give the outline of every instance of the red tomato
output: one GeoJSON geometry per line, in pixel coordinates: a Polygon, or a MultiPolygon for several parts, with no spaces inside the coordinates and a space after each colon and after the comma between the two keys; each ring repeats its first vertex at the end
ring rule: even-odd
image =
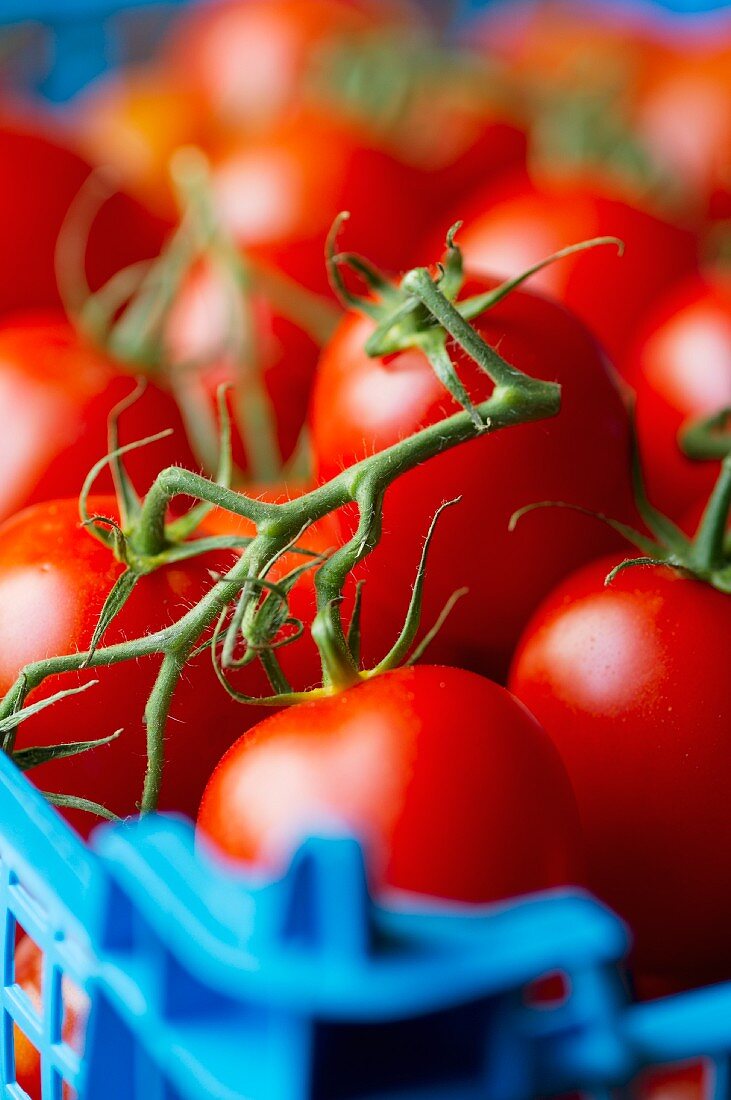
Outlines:
{"type": "Polygon", "coordinates": [[[369,31],[390,27],[410,28],[414,20],[414,8],[396,0],[277,0],[222,0],[191,11],[179,22],[167,50],[173,65],[179,68],[184,81],[202,95],[219,119],[238,125],[259,127],[271,124],[292,109],[300,99],[307,74],[325,50],[369,31]]]}
{"type": "MultiPolygon", "coordinates": [[[[0,115],[0,204],[6,213],[0,245],[0,314],[17,309],[54,307],[60,304],[54,267],[54,254],[57,238],[68,209],[90,171],[89,165],[70,149],[64,146],[46,124],[0,115]]],[[[87,272],[93,286],[97,287],[118,270],[135,261],[157,255],[163,239],[165,227],[124,194],[112,196],[100,211],[88,238],[87,272]]]]}
{"type": "Polygon", "coordinates": [[[596,561],[565,580],[545,601],[527,627],[511,669],[510,687],[545,727],[562,756],[575,790],[587,838],[590,885],[627,920],[636,938],[637,970],[658,975],[698,981],[731,975],[731,949],[727,933],[731,911],[731,841],[728,824],[726,776],[731,715],[731,685],[727,670],[728,642],[731,635],[731,597],[668,567],[628,568],[605,587],[604,579],[617,560],[596,561]]]}
{"type": "MultiPolygon", "coordinates": [[[[247,402],[251,372],[259,374],[270,402],[281,460],[286,461],[294,451],[304,424],[319,351],[317,343],[297,325],[275,310],[263,294],[252,293],[246,301],[239,289],[209,263],[200,263],[186,278],[167,318],[165,335],[168,355],[173,368],[180,367],[180,384],[188,386],[193,403],[202,402],[215,414],[218,386],[225,382],[233,383],[228,400],[233,426],[242,425],[241,406],[247,402]],[[236,327],[235,314],[239,310],[244,352],[231,348],[231,339],[236,327]],[[199,369],[191,370],[191,364],[201,364],[199,369]]],[[[234,431],[232,442],[234,461],[241,471],[250,469],[245,438],[240,431],[234,431]]]]}
{"type": "Polygon", "coordinates": [[[202,104],[190,88],[160,68],[142,67],[121,70],[91,85],[82,100],[74,103],[75,130],[83,149],[93,162],[115,170],[126,187],[148,207],[171,221],[177,220],[177,205],[172,189],[169,171],[171,157],[180,146],[204,144],[206,136],[202,104]]]}
{"type": "MultiPolygon", "coordinates": [[[[609,534],[595,521],[574,513],[545,510],[526,517],[511,534],[507,526],[512,512],[525,504],[557,499],[624,517],[631,515],[628,469],[628,430],[625,410],[597,345],[581,324],[559,305],[529,292],[515,291],[474,323],[482,338],[527,375],[561,382],[563,406],[558,418],[498,432],[450,451],[398,479],[386,493],[383,541],[364,565],[371,593],[381,591],[393,617],[397,608],[393,595],[410,590],[420,549],[420,537],[439,504],[460,494],[463,501],[442,515],[432,545],[425,589],[424,623],[430,626],[452,591],[465,584],[470,592],[453,610],[431,652],[439,660],[503,677],[520,630],[539,600],[565,573],[607,549],[609,534]]],[[[320,478],[331,477],[344,467],[458,410],[419,349],[381,359],[368,357],[363,348],[374,322],[350,313],[322,354],[310,413],[313,448],[320,478]]],[[[485,400],[493,388],[490,381],[463,352],[453,346],[453,358],[473,400],[485,400]]],[[[495,283],[474,281],[464,289],[467,296],[495,283]]]]}
{"type": "MultiPolygon", "coordinates": [[[[37,1014],[42,1012],[43,955],[37,944],[25,934],[18,942],[15,951],[15,979],[28,997],[37,1014]]],[[[19,1027],[14,1025],[14,1038],[15,1071],[17,1084],[27,1093],[31,1100],[41,1100],[41,1070],[39,1053],[19,1027]]],[[[62,991],[65,1012],[62,1029],[63,1040],[77,1052],[81,1054],[88,1007],[88,997],[72,982],[64,976],[62,991]]],[[[63,1084],[63,1100],[71,1100],[72,1093],[69,1087],[63,1084]]]]}
{"type": "MultiPolygon", "coordinates": [[[[26,663],[87,648],[106,597],[122,568],[107,548],[79,525],[77,502],[68,500],[39,504],[16,515],[0,527],[0,693],[6,693],[26,663]]],[[[66,688],[98,678],[98,685],[35,715],[19,727],[17,747],[95,739],[122,727],[125,732],[112,744],[69,759],[46,763],[28,774],[41,789],[78,795],[100,802],[121,815],[133,813],[142,788],[146,760],[143,709],[160,663],[154,657],[47,679],[30,698],[42,698],[66,688]]],[[[166,742],[166,765],[161,806],[194,814],[207,776],[226,746],[266,712],[234,702],[216,681],[209,654],[204,652],[187,665],[174,697],[166,742]]],[[[162,568],[140,579],[127,603],[104,635],[104,645],[142,636],[176,620],[212,586],[209,570],[230,568],[232,553],[197,558],[162,568]]],[[[91,499],[89,511],[116,517],[116,503],[111,496],[91,499]]],[[[97,821],[89,814],[71,810],[67,816],[85,834],[97,821]]],[[[258,693],[264,684],[253,673],[244,686],[258,693]]]]}
{"type": "MultiPolygon", "coordinates": [[[[0,439],[0,520],[30,503],[54,497],[78,495],[89,469],[108,451],[106,423],[109,412],[134,388],[132,378],[103,353],[84,341],[61,315],[49,313],[16,317],[0,326],[0,412],[4,426],[0,439]]],[[[160,469],[174,462],[194,465],[177,407],[169,395],[152,383],[121,423],[122,442],[131,442],[172,426],[176,435],[129,455],[128,469],[144,492],[160,469]]],[[[98,484],[110,485],[108,473],[98,484]]]]}
{"type": "Polygon", "coordinates": [[[642,139],[658,161],[698,197],[704,209],[719,218],[731,217],[731,48],[727,40],[719,49],[715,45],[678,50],[671,55],[641,99],[637,109],[637,128],[642,139]]]}
{"type": "Polygon", "coordinates": [[[229,147],[213,165],[213,186],[220,217],[239,244],[255,257],[267,261],[304,285],[319,291],[329,290],[324,257],[325,239],[335,217],[345,209],[352,216],[343,235],[343,247],[367,254],[372,261],[388,269],[400,269],[407,260],[418,230],[423,223],[424,201],[417,186],[419,174],[369,143],[365,130],[320,114],[306,113],[257,138],[241,141],[229,147]]]}
{"type": "Polygon", "coordinates": [[[646,480],[650,497],[654,504],[677,519],[695,501],[707,498],[718,473],[719,463],[693,461],[684,456],[678,445],[678,431],[690,421],[709,416],[731,405],[731,280],[721,273],[707,272],[681,283],[659,302],[640,332],[627,360],[624,373],[637,394],[636,415],[646,480]]]}
{"type": "Polygon", "coordinates": [[[470,92],[469,88],[451,87],[447,79],[437,95],[430,83],[426,94],[416,100],[405,114],[390,146],[402,160],[419,168],[423,174],[419,187],[429,199],[427,205],[432,222],[440,209],[451,208],[460,197],[473,191],[475,187],[499,178],[507,171],[525,165],[527,146],[526,130],[519,111],[497,99],[481,99],[470,92]],[[434,133],[439,134],[439,141],[434,141],[434,133]]]}
{"type": "Polygon", "coordinates": [[[504,689],[474,674],[450,668],[422,666],[390,672],[328,698],[306,702],[270,718],[233,746],[218,766],[205,791],[198,820],[199,829],[227,856],[280,871],[300,839],[318,829],[344,829],[362,837],[370,851],[370,868],[376,888],[391,887],[469,902],[485,902],[577,881],[580,845],[573,798],[561,764],[540,727],[504,689]]]}
{"type": "Polygon", "coordinates": [[[701,1062],[694,1062],[678,1067],[668,1067],[658,1070],[650,1070],[643,1073],[635,1086],[639,1100],[708,1100],[712,1096],[713,1078],[712,1070],[701,1062]]]}
{"type": "Polygon", "coordinates": [[[669,223],[586,181],[533,184],[523,174],[506,178],[499,186],[478,192],[454,214],[465,221],[459,240],[469,267],[479,272],[515,275],[567,245],[598,236],[616,236],[626,244],[622,258],[613,249],[602,247],[582,252],[548,266],[531,279],[530,285],[554,295],[580,316],[618,363],[651,302],[681,277],[696,268],[696,240],[691,232],[669,223]]]}

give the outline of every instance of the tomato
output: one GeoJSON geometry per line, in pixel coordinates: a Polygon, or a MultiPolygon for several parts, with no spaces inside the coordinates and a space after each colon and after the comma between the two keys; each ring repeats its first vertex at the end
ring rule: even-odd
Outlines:
{"type": "Polygon", "coordinates": [[[641,138],[659,162],[697,196],[703,210],[718,218],[731,217],[731,48],[727,40],[718,47],[699,44],[674,51],[641,98],[637,108],[636,124],[641,138]]]}
{"type": "Polygon", "coordinates": [[[415,19],[413,8],[396,0],[298,0],[221,0],[190,12],[177,25],[167,49],[172,66],[179,68],[183,80],[201,95],[219,119],[239,127],[266,127],[287,113],[299,102],[308,72],[324,51],[370,31],[390,27],[410,28],[415,19]]]}
{"type": "MultiPolygon", "coordinates": [[[[545,510],[526,517],[512,534],[507,528],[511,514],[522,505],[557,499],[627,518],[631,513],[628,479],[628,424],[622,401],[595,342],[580,323],[558,304],[526,291],[516,290],[473,323],[484,340],[525,374],[562,383],[562,412],[553,420],[523,425],[478,439],[450,451],[398,479],[386,493],[382,543],[361,567],[371,594],[381,591],[393,621],[399,602],[393,595],[410,590],[424,532],[439,504],[460,494],[462,502],[442,515],[433,541],[426,577],[424,623],[430,626],[452,591],[466,584],[470,592],[451,613],[430,653],[436,659],[499,677],[504,675],[519,632],[538,601],[565,573],[607,549],[610,536],[596,521],[574,513],[545,510]]],[[[325,348],[318,369],[311,412],[312,443],[319,477],[328,478],[352,463],[458,410],[419,349],[371,359],[363,349],[374,322],[351,312],[325,348]]],[[[493,384],[461,350],[452,345],[452,355],[466,388],[475,401],[487,399],[493,384]]],[[[475,280],[464,287],[467,296],[495,283],[475,280]]]]}
{"type": "MultiPolygon", "coordinates": [[[[60,306],[54,267],[54,255],[57,238],[68,209],[90,171],[90,166],[60,140],[48,123],[0,114],[0,205],[6,213],[0,245],[0,314],[19,309],[60,306]]],[[[135,261],[157,255],[166,227],[127,196],[116,193],[101,209],[90,233],[87,258],[87,275],[96,288],[118,270],[135,261]]]]}
{"type": "Polygon", "coordinates": [[[499,185],[477,192],[454,213],[465,222],[459,239],[468,265],[479,272],[515,275],[567,245],[598,236],[616,236],[626,244],[622,258],[608,246],[585,251],[545,268],[531,279],[530,285],[554,295],[572,309],[592,330],[615,360],[620,363],[626,346],[653,300],[680,278],[696,269],[696,240],[690,231],[664,221],[613,193],[610,187],[588,181],[543,181],[539,186],[520,173],[505,179],[499,185]]]}
{"type": "Polygon", "coordinates": [[[170,159],[180,146],[204,144],[206,136],[202,105],[190,88],[161,69],[151,67],[127,68],[92,84],[81,101],[74,104],[75,131],[86,153],[93,162],[115,170],[128,190],[162,217],[172,221],[176,220],[177,206],[169,175],[170,159]]]}
{"type": "Polygon", "coordinates": [[[713,1071],[702,1062],[693,1062],[681,1066],[666,1067],[662,1069],[645,1071],[635,1086],[639,1100],[707,1100],[712,1096],[713,1080],[713,1071]]]}
{"type": "MultiPolygon", "coordinates": [[[[134,384],[130,375],[103,353],[86,342],[60,314],[48,313],[17,316],[0,325],[0,411],[5,429],[0,434],[0,520],[33,502],[56,496],[77,496],[91,467],[108,452],[106,418],[117,403],[131,392],[134,384]]],[[[172,426],[175,436],[129,455],[129,471],[144,492],[159,470],[172,463],[194,464],[175,402],[161,389],[151,384],[137,403],[125,415],[121,425],[122,442],[131,442],[172,426]]],[[[98,484],[110,484],[107,473],[98,484]]]]}
{"type": "Polygon", "coordinates": [[[253,257],[267,261],[312,290],[328,291],[324,254],[326,236],[335,217],[345,209],[352,215],[343,236],[343,247],[367,254],[372,261],[388,269],[400,269],[406,261],[424,217],[424,201],[417,188],[418,173],[369,143],[368,133],[352,123],[339,122],[321,112],[307,112],[258,137],[234,143],[213,162],[213,188],[220,217],[238,243],[253,257]]]}
{"type": "MultiPolygon", "coordinates": [[[[15,980],[30,1000],[35,1011],[40,1015],[42,1011],[43,955],[37,944],[26,934],[19,939],[15,949],[15,980]]],[[[89,999],[71,980],[64,976],[62,983],[62,993],[64,1008],[62,1031],[63,1040],[77,1052],[81,1054],[89,999]]],[[[14,1048],[16,1081],[32,1100],[41,1100],[41,1069],[39,1052],[16,1024],[14,1030],[14,1048]]],[[[64,1100],[71,1100],[72,1094],[70,1088],[64,1084],[62,1092],[64,1100]]]]}
{"type": "Polygon", "coordinates": [[[654,504],[677,519],[696,501],[706,500],[718,473],[719,463],[693,461],[684,456],[678,445],[678,432],[687,422],[712,415],[731,404],[731,281],[724,273],[708,271],[683,281],[657,304],[639,333],[626,362],[624,373],[636,392],[636,418],[648,491],[654,504]]]}
{"type": "MultiPolygon", "coordinates": [[[[199,402],[215,415],[218,386],[226,381],[234,384],[227,398],[233,425],[242,427],[241,406],[247,402],[252,372],[261,376],[264,390],[270,401],[280,458],[285,461],[292,455],[303,427],[319,351],[317,343],[296,324],[274,308],[262,293],[252,293],[245,299],[231,279],[207,262],[201,262],[187,275],[169,313],[165,326],[166,353],[173,369],[178,368],[179,384],[188,388],[194,408],[199,402]],[[243,335],[243,350],[231,348],[232,337],[237,328],[236,312],[243,335]],[[199,368],[191,371],[191,364],[200,364],[199,368]]],[[[241,471],[251,469],[244,430],[233,433],[233,458],[241,471]]]]}
{"type": "Polygon", "coordinates": [[[570,774],[587,838],[590,885],[629,922],[636,941],[636,966],[641,972],[698,981],[731,975],[731,952],[727,932],[731,909],[731,844],[729,840],[726,781],[731,705],[727,660],[731,621],[731,599],[714,588],[666,566],[626,569],[605,587],[605,578],[617,558],[594,562],[565,580],[545,601],[527,627],[514,660],[509,684],[550,734],[570,774]]]}
{"type": "MultiPolygon", "coordinates": [[[[107,548],[80,526],[75,499],[38,504],[9,519],[0,529],[0,693],[6,693],[26,663],[87,648],[105,600],[122,568],[107,548]]],[[[60,690],[96,679],[100,682],[83,694],[68,698],[28,719],[19,727],[17,747],[95,739],[121,728],[125,731],[114,743],[68,759],[49,762],[27,773],[42,790],[79,795],[101,803],[120,815],[133,813],[142,788],[146,760],[143,709],[159,666],[159,659],[147,658],[98,669],[49,677],[30,698],[44,698],[60,690]]],[[[228,696],[216,680],[209,653],[203,652],[187,665],[174,696],[165,747],[167,761],[161,797],[161,807],[195,813],[208,773],[227,746],[265,712],[255,707],[243,707],[228,696]]],[[[176,620],[211,587],[210,569],[229,569],[234,555],[227,553],[196,558],[164,567],[141,578],[104,636],[104,644],[141,637],[176,620]]],[[[116,517],[116,502],[109,496],[90,499],[90,512],[116,517]]],[[[66,815],[85,834],[97,821],[89,814],[73,810],[66,815]]],[[[263,676],[252,675],[242,689],[260,693],[263,676]]]]}
{"type": "Polygon", "coordinates": [[[344,829],[362,838],[370,853],[370,872],[376,889],[391,887],[468,902],[487,902],[577,880],[580,861],[580,843],[572,795],[561,764],[540,727],[503,688],[471,673],[444,667],[423,666],[389,672],[330,697],[309,701],[273,716],[235,744],[222,759],[205,790],[197,826],[228,857],[280,871],[298,842],[313,831],[344,829]]]}
{"type": "Polygon", "coordinates": [[[428,202],[424,202],[433,223],[440,210],[452,208],[457,200],[477,187],[499,178],[506,172],[526,165],[527,136],[522,107],[489,90],[489,74],[485,73],[479,93],[467,80],[460,84],[459,73],[446,72],[443,85],[436,89],[431,81],[412,95],[387,142],[387,148],[407,164],[417,167],[422,173],[419,186],[428,202]]]}

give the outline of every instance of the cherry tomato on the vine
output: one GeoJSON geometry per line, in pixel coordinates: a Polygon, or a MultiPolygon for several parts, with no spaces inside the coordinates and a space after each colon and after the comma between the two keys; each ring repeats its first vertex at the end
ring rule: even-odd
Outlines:
{"type": "Polygon", "coordinates": [[[718,462],[694,461],[684,455],[679,447],[678,432],[690,422],[710,416],[731,405],[731,278],[722,272],[707,272],[683,281],[657,303],[640,331],[623,367],[623,373],[636,393],[636,421],[648,491],[653,504],[677,519],[694,503],[706,499],[718,473],[718,462]]]}
{"type": "MultiPolygon", "coordinates": [[[[473,441],[448,452],[398,479],[386,492],[382,542],[359,570],[368,578],[365,591],[387,595],[394,615],[401,594],[410,590],[418,558],[417,532],[423,532],[440,503],[459,495],[462,501],[442,514],[432,544],[426,578],[424,624],[430,626],[454,590],[466,585],[469,592],[452,611],[430,652],[432,657],[498,677],[504,676],[517,638],[533,608],[558,580],[580,564],[607,550],[613,538],[596,521],[574,513],[545,510],[526,516],[511,534],[507,525],[516,508],[546,500],[559,500],[626,518],[631,517],[628,425],[625,409],[598,346],[582,324],[559,305],[531,292],[516,290],[473,322],[482,338],[525,374],[562,383],[562,409],[556,419],[514,427],[473,441]]],[[[410,350],[381,359],[368,357],[363,347],[374,322],[354,312],[348,315],[324,350],[318,370],[311,413],[312,441],[319,477],[331,477],[347,465],[459,410],[420,350],[410,350]]],[[[493,384],[455,344],[451,353],[467,390],[475,401],[486,400],[493,384]]],[[[464,287],[466,297],[496,283],[476,279],[464,287]]]]}
{"type": "Polygon", "coordinates": [[[636,941],[636,965],[641,972],[682,979],[709,980],[731,975],[731,950],[727,933],[731,912],[731,837],[729,832],[726,781],[731,723],[731,686],[727,664],[731,619],[731,597],[668,566],[627,568],[605,586],[605,578],[618,559],[609,558],[590,564],[564,581],[545,601],[526,628],[511,671],[510,688],[529,707],[554,741],[571,777],[587,839],[590,886],[628,921],[636,941]]]}
{"type": "Polygon", "coordinates": [[[524,174],[516,174],[471,196],[455,213],[465,222],[459,239],[467,264],[474,271],[514,276],[567,245],[599,236],[615,236],[625,243],[622,257],[607,246],[581,252],[543,269],[528,284],[555,296],[570,308],[588,325],[618,364],[651,302],[681,277],[695,270],[697,246],[693,233],[625,200],[605,183],[585,180],[532,183],[524,174]]]}
{"type": "Polygon", "coordinates": [[[329,288],[324,259],[325,242],[333,220],[342,210],[351,212],[343,243],[350,249],[367,254],[369,258],[387,269],[400,269],[406,264],[424,220],[426,198],[420,194],[419,173],[372,143],[366,128],[323,113],[310,111],[288,120],[263,135],[230,143],[214,158],[212,183],[219,216],[236,241],[253,257],[264,260],[311,289],[326,292],[329,288]]]}
{"type": "MultiPolygon", "coordinates": [[[[37,500],[78,495],[90,468],[107,453],[107,418],[113,409],[134,387],[133,378],[112,359],[83,339],[61,314],[49,313],[14,316],[0,325],[0,413],[4,426],[0,439],[0,520],[37,500]]],[[[122,443],[133,442],[167,428],[174,428],[174,435],[130,454],[128,467],[140,490],[145,491],[159,470],[172,463],[194,464],[177,406],[164,390],[152,383],[127,414],[121,426],[122,443]]],[[[98,483],[110,486],[108,473],[98,483]]]]}
{"type": "Polygon", "coordinates": [[[241,471],[252,470],[247,445],[247,404],[254,405],[251,392],[261,386],[271,406],[261,412],[269,416],[281,462],[285,462],[294,452],[304,424],[319,351],[316,341],[297,324],[275,309],[263,293],[242,291],[226,273],[218,271],[210,262],[201,262],[187,274],[165,322],[165,349],[171,370],[178,374],[178,386],[187,390],[194,408],[201,402],[200,411],[209,417],[215,413],[218,386],[229,382],[228,404],[234,431],[232,436],[233,460],[241,471]]]}
{"type": "Polygon", "coordinates": [[[487,902],[578,880],[581,874],[581,845],[573,797],[560,761],[540,726],[506,690],[474,674],[446,667],[422,666],[390,672],[326,698],[309,701],[282,712],[256,727],[226,753],[207,786],[198,818],[199,830],[229,857],[280,871],[298,842],[319,828],[346,830],[364,839],[370,858],[370,870],[376,889],[391,887],[468,902],[487,902]]]}
{"type": "MultiPolygon", "coordinates": [[[[0,529],[0,694],[7,692],[26,663],[88,648],[104,602],[123,567],[106,547],[80,525],[76,500],[41,502],[6,521],[0,529]]],[[[98,739],[121,728],[124,732],[112,743],[74,757],[45,763],[27,774],[39,787],[52,793],[66,793],[97,801],[119,815],[133,814],[142,789],[146,759],[143,711],[159,665],[159,659],[146,658],[102,668],[48,677],[30,698],[38,699],[95,679],[100,683],[27,719],[18,729],[17,748],[98,739]]],[[[227,745],[266,713],[255,707],[245,707],[231,699],[216,680],[208,651],[188,662],[174,696],[165,744],[166,764],[160,805],[194,814],[208,774],[227,745]]],[[[213,585],[209,570],[225,571],[234,561],[232,552],[221,552],[165,566],[139,579],[127,603],[108,628],[103,645],[138,638],[176,621],[213,585]]],[[[119,519],[115,500],[110,496],[90,499],[89,513],[119,519]]],[[[84,834],[94,826],[94,816],[73,809],[65,813],[84,834]]],[[[247,677],[245,688],[258,695],[266,685],[256,671],[247,677]]]]}

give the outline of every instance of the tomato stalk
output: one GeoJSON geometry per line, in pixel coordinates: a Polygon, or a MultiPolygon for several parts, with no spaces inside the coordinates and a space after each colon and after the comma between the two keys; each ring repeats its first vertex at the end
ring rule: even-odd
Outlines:
{"type": "MultiPolygon", "coordinates": [[[[218,540],[198,540],[176,546],[173,535],[187,534],[181,521],[165,526],[171,500],[183,494],[250,520],[257,534],[245,543],[240,557],[224,576],[215,578],[208,593],[176,622],[144,637],[39,661],[26,667],[0,704],[0,730],[5,729],[3,749],[13,753],[16,725],[32,711],[27,696],[48,676],[148,657],[162,656],[161,666],[145,710],[148,762],[140,806],[141,813],[156,809],[164,765],[163,736],[172,697],[186,661],[202,648],[209,648],[216,671],[229,692],[243,702],[279,706],[298,702],[304,697],[329,695],[341,687],[380,673],[402,660],[415,636],[420,608],[427,541],[404,630],[389,654],[371,670],[359,669],[356,620],[346,629],[342,619],[342,592],[347,575],[376,545],[380,536],[383,500],[387,488],[401,474],[455,446],[488,432],[557,415],[560,404],[560,386],[523,375],[484,343],[443,292],[427,269],[418,269],[404,276],[397,309],[402,298],[419,311],[432,337],[437,333],[454,338],[496,383],[492,396],[472,409],[459,412],[363,460],[298,499],[277,504],[253,498],[177,466],[163,470],[139,505],[129,496],[135,516],[132,532],[111,532],[110,540],[122,538],[132,568],[144,568],[196,552],[218,540]],[[267,579],[273,564],[296,544],[305,529],[329,513],[351,503],[357,504],[360,518],[355,536],[324,560],[316,560],[317,613],[311,628],[323,662],[323,685],[306,693],[293,690],[277,663],[274,638],[260,639],[262,609],[286,602],[286,580],[275,583],[267,579]],[[247,662],[236,658],[236,647],[242,639],[246,646],[252,639],[273,685],[273,694],[258,699],[236,691],[226,680],[226,670],[247,662]]],[[[279,627],[281,616],[273,615],[274,626],[279,627]]]]}

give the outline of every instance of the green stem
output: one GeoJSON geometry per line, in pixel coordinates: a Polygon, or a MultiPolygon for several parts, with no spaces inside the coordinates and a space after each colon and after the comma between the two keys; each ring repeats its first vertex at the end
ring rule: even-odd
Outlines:
{"type": "MultiPolygon", "coordinates": [[[[84,668],[101,667],[146,656],[163,655],[160,670],[145,710],[149,762],[141,804],[142,813],[157,806],[163,767],[163,735],[172,696],[186,660],[231,605],[236,605],[248,580],[263,578],[271,564],[300,538],[306,527],[350,502],[357,503],[361,517],[356,535],[322,565],[316,576],[318,610],[312,633],[321,643],[327,693],[360,677],[342,625],[341,593],[346,574],[374,548],[380,532],[383,499],[388,486],[403,473],[455,446],[492,430],[557,415],[561,391],[556,384],[534,380],[515,370],[484,344],[436,287],[426,271],[414,273],[413,288],[430,312],[497,383],[490,398],[476,407],[479,423],[467,412],[459,412],[363,460],[302,497],[276,504],[249,497],[175,466],[159,474],[141,507],[135,542],[136,553],[156,553],[165,540],[165,517],[172,498],[182,494],[220,507],[254,522],[258,533],[226,575],[216,581],[196,605],[170,626],[132,641],[40,661],[26,667],[0,704],[0,720],[16,713],[28,694],[47,677],[84,668]]],[[[263,702],[296,701],[298,694],[286,692],[263,702]]],[[[241,626],[245,626],[246,601],[242,601],[241,626]]]]}
{"type": "Polygon", "coordinates": [[[164,765],[164,733],[174,692],[191,647],[188,643],[181,651],[176,647],[165,654],[157,678],[144,710],[144,721],[147,733],[147,764],[142,797],[139,808],[141,813],[152,812],[158,805],[164,765]]]}

